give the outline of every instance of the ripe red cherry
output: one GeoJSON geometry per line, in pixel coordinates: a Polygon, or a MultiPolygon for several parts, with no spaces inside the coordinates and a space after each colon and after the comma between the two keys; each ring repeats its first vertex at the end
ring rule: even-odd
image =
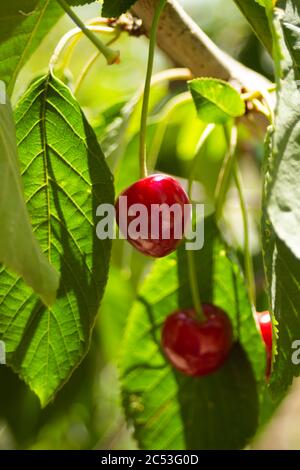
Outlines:
{"type": "Polygon", "coordinates": [[[262,337],[266,347],[267,360],[267,364],[266,375],[268,378],[270,375],[272,359],[272,326],[271,317],[269,311],[264,311],[262,312],[256,312],[256,316],[260,329],[262,337]]]}
{"type": "Polygon", "coordinates": [[[186,309],[177,311],[168,316],[164,324],[162,332],[162,347],[167,358],[176,369],[189,376],[204,376],[213,372],[220,368],[224,363],[230,352],[233,341],[233,335],[231,323],[227,315],[222,309],[210,304],[203,304],[202,307],[206,319],[202,321],[198,320],[194,309],[186,309]]]}
{"type": "Polygon", "coordinates": [[[142,179],[132,185],[122,192],[116,202],[116,219],[122,233],[135,248],[144,254],[155,257],[162,257],[170,253],[176,249],[183,237],[185,225],[189,222],[189,217],[185,217],[184,208],[188,213],[190,201],[186,193],[178,181],[168,175],[155,174],[142,179]],[[176,203],[179,210],[179,214],[176,218],[173,211],[170,212],[170,217],[163,216],[160,212],[157,218],[151,214],[151,209],[163,205],[168,209],[176,203]],[[137,229],[140,233],[136,236],[132,235],[130,224],[138,217],[146,223],[142,232],[138,224],[137,229]],[[146,214],[144,218],[140,218],[140,212],[130,213],[130,208],[134,209],[134,204],[142,204],[146,210],[146,214]],[[127,196],[127,206],[124,207],[120,202],[120,196],[127,196]]]}

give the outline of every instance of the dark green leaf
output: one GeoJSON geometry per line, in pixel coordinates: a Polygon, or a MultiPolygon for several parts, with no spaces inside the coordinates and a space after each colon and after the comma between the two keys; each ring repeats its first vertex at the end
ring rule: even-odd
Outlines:
{"type": "Polygon", "coordinates": [[[262,43],[269,52],[272,53],[272,35],[270,30],[268,21],[266,13],[264,8],[256,2],[252,0],[234,0],[237,5],[253,29],[253,30],[262,43]]]}
{"type": "Polygon", "coordinates": [[[245,112],[245,105],[237,90],[226,82],[218,79],[208,78],[203,78],[195,79],[189,82],[189,86],[200,119],[204,122],[222,124],[234,117],[242,116],[245,112]]]}
{"type": "Polygon", "coordinates": [[[97,0],[67,0],[67,3],[72,6],[80,6],[93,3],[97,0]]]}
{"type": "Polygon", "coordinates": [[[274,34],[274,54],[278,91],[274,130],[268,139],[266,149],[265,196],[265,204],[266,208],[263,219],[263,235],[264,255],[270,300],[274,314],[277,336],[277,349],[271,383],[271,389],[276,397],[282,396],[292,381],[293,376],[298,376],[300,372],[300,365],[292,362],[293,342],[299,339],[300,315],[300,247],[299,243],[300,221],[300,196],[299,187],[300,171],[299,166],[300,144],[300,59],[299,55],[300,33],[300,5],[294,0],[277,2],[276,8],[270,18],[274,34]]]}
{"type": "Polygon", "coordinates": [[[25,203],[18,159],[15,127],[11,107],[7,96],[5,104],[0,104],[0,218],[1,222],[0,241],[0,262],[23,277],[26,283],[33,288],[42,299],[46,305],[50,305],[54,302],[59,282],[59,276],[56,270],[49,263],[42,251],[33,233],[25,203]]]}
{"type": "Polygon", "coordinates": [[[46,404],[66,381],[88,350],[91,331],[107,279],[111,242],[107,240],[101,241],[96,236],[96,207],[102,203],[113,203],[114,198],[112,178],[94,134],[69,90],[62,82],[49,75],[36,81],[21,100],[16,111],[18,143],[28,208],[33,221],[35,233],[45,253],[62,275],[56,303],[47,310],[18,277],[6,272],[1,272],[0,338],[6,342],[7,361],[24,379],[40,398],[42,405],[46,404]]]}
{"type": "Polygon", "coordinates": [[[117,17],[126,12],[137,0],[104,0],[103,8],[102,9],[102,13],[104,17],[117,17]]]}
{"type": "Polygon", "coordinates": [[[30,56],[39,45],[44,37],[64,12],[55,0],[14,0],[12,1],[2,1],[0,4],[0,80],[4,81],[8,88],[8,93],[11,95],[18,74],[23,66],[30,56]]]}
{"type": "Polygon", "coordinates": [[[135,428],[135,435],[141,448],[150,449],[217,449],[242,448],[253,435],[258,424],[259,415],[259,382],[264,380],[265,358],[264,348],[254,320],[247,294],[244,280],[237,265],[219,236],[213,221],[210,217],[205,223],[205,244],[202,250],[195,252],[199,283],[202,301],[212,302],[225,310],[229,315],[233,325],[235,338],[241,344],[236,344],[226,365],[216,373],[204,378],[192,378],[184,376],[173,369],[165,359],[160,346],[160,334],[162,325],[167,315],[179,308],[191,307],[191,294],[187,266],[186,253],[183,247],[175,254],[156,262],[152,271],[142,286],[138,298],[131,312],[127,326],[120,365],[123,399],[128,419],[133,421],[135,428]]]}

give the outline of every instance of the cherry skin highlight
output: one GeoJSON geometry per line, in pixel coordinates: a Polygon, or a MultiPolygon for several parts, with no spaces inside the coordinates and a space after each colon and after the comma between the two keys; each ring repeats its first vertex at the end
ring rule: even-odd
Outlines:
{"type": "Polygon", "coordinates": [[[203,312],[206,318],[202,321],[197,318],[196,313],[194,309],[185,309],[177,311],[168,316],[164,324],[162,332],[162,347],[166,356],[173,367],[186,375],[193,376],[204,376],[217,370],[223,365],[227,358],[231,349],[233,342],[233,335],[231,323],[227,315],[222,309],[210,304],[202,304],[203,312]]]}
{"type": "Polygon", "coordinates": [[[138,250],[146,255],[154,257],[162,257],[167,255],[176,249],[180,242],[183,236],[185,227],[190,219],[190,202],[186,193],[180,183],[173,178],[167,175],[155,174],[142,179],[136,182],[121,193],[117,200],[115,205],[117,222],[121,231],[127,240],[138,250]],[[170,216],[166,217],[161,211],[158,215],[153,215],[153,207],[156,211],[159,206],[164,205],[167,209],[175,205],[178,212],[170,211],[170,216]],[[137,217],[143,224],[143,230],[139,224],[134,224],[135,233],[132,232],[133,224],[137,217]],[[143,214],[137,210],[136,204],[143,205],[143,214]],[[126,206],[123,205],[124,198],[120,199],[121,196],[126,196],[126,206]]]}
{"type": "Polygon", "coordinates": [[[263,340],[265,344],[267,357],[267,365],[266,374],[267,378],[270,376],[272,359],[272,326],[271,317],[269,311],[264,311],[262,312],[256,312],[256,316],[260,329],[263,340]]]}

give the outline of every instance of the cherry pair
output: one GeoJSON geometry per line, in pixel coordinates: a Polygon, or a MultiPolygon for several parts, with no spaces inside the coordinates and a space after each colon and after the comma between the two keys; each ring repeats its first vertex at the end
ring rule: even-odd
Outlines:
{"type": "MultiPolygon", "coordinates": [[[[173,177],[157,174],[139,180],[128,188],[121,194],[116,203],[116,216],[119,227],[130,243],[143,254],[155,257],[163,257],[175,250],[181,241],[187,221],[185,209],[190,203],[189,199],[183,188],[173,177]],[[168,209],[177,204],[181,211],[179,217],[175,217],[176,212],[168,212],[169,219],[165,221],[161,212],[158,224],[157,237],[153,238],[152,233],[153,206],[160,206],[164,204],[168,209]],[[128,229],[137,216],[140,207],[145,209],[145,218],[138,223],[145,223],[144,233],[133,236],[128,229]],[[123,209],[121,196],[126,199],[126,209],[123,209]],[[164,238],[164,228],[169,235],[164,238]]],[[[173,366],[184,374],[192,376],[204,376],[217,370],[223,365],[230,352],[233,341],[232,327],[229,319],[224,311],[212,304],[203,304],[202,307],[205,318],[202,322],[198,320],[194,309],[187,309],[175,312],[167,317],[162,330],[162,346],[166,356],[173,366]]],[[[257,319],[266,348],[268,365],[266,373],[268,377],[271,369],[272,341],[272,330],[269,312],[257,313],[257,319]]]]}

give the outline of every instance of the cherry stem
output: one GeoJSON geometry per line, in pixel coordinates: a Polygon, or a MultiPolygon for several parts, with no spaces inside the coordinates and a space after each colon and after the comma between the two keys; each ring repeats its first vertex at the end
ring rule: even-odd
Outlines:
{"type": "MultiPolygon", "coordinates": [[[[151,79],[151,87],[158,85],[166,81],[183,80],[185,81],[191,79],[192,77],[190,70],[183,68],[174,68],[161,71],[153,75],[151,79]]],[[[122,131],[121,140],[125,137],[126,130],[138,106],[143,98],[144,90],[144,86],[143,86],[137,90],[137,91],[127,103],[124,107],[121,112],[124,119],[125,124],[122,131]]],[[[112,168],[116,170],[118,163],[121,156],[121,152],[116,152],[115,157],[112,163],[112,168]]],[[[192,100],[190,93],[188,93],[190,101],[192,100]]]]}
{"type": "Polygon", "coordinates": [[[234,163],[233,172],[235,182],[238,192],[239,198],[243,221],[244,233],[244,251],[245,273],[248,285],[249,298],[252,306],[256,305],[256,293],[254,273],[253,266],[252,258],[250,250],[249,235],[249,222],[246,204],[245,199],[243,194],[241,177],[236,160],[234,163]]]}
{"type": "Polygon", "coordinates": [[[106,59],[109,65],[119,62],[120,53],[111,49],[105,44],[96,36],[90,30],[81,20],[74,12],[69,6],[65,0],[57,0],[57,1],[72,20],[82,31],[104,56],[106,59]]]}
{"type": "Polygon", "coordinates": [[[207,139],[211,133],[215,128],[215,124],[208,124],[202,133],[200,138],[197,144],[195,156],[193,160],[189,176],[188,183],[188,195],[191,201],[192,199],[192,188],[200,156],[201,156],[201,151],[207,139]]]}
{"type": "MultiPolygon", "coordinates": [[[[194,254],[192,250],[187,250],[187,255],[189,276],[190,284],[194,307],[196,312],[197,317],[199,321],[205,321],[205,316],[203,311],[197,278],[197,272],[195,262],[194,254]]],[[[192,189],[199,158],[200,158],[202,152],[201,151],[207,139],[216,126],[213,124],[209,124],[202,133],[197,145],[195,156],[192,165],[189,177],[188,184],[188,195],[191,202],[192,202],[192,189]]]]}
{"type": "MultiPolygon", "coordinates": [[[[67,58],[64,59],[63,64],[64,69],[68,64],[73,50],[80,38],[84,34],[80,28],[76,27],[65,34],[61,39],[57,45],[50,59],[49,66],[52,73],[54,69],[62,52],[68,43],[72,40],[72,43],[68,45],[68,49],[66,54],[67,58]]],[[[91,22],[88,23],[88,29],[94,32],[111,35],[116,30],[110,27],[100,25],[95,25],[91,22]]]]}
{"type": "Polygon", "coordinates": [[[197,272],[195,263],[194,254],[192,250],[187,250],[187,256],[189,276],[190,286],[191,291],[193,300],[193,304],[195,309],[196,315],[199,321],[201,321],[205,320],[205,316],[203,311],[197,279],[197,272]]]}
{"type": "Polygon", "coordinates": [[[233,169],[234,159],[237,142],[237,130],[236,126],[233,126],[230,133],[230,137],[228,134],[227,128],[224,126],[225,137],[227,141],[228,145],[228,151],[224,159],[223,165],[220,172],[216,187],[215,195],[216,203],[215,215],[217,223],[219,221],[222,215],[224,205],[226,197],[229,187],[233,169]]]}
{"type": "Polygon", "coordinates": [[[229,149],[227,159],[225,163],[224,173],[217,203],[216,218],[217,222],[221,215],[224,202],[229,186],[231,176],[233,175],[237,189],[239,198],[242,215],[244,232],[244,250],[245,274],[247,281],[249,298],[252,306],[255,305],[256,295],[255,282],[253,266],[249,240],[249,223],[247,209],[243,193],[241,177],[239,172],[237,163],[235,157],[235,153],[237,142],[237,127],[234,125],[229,133],[228,127],[224,126],[224,131],[229,149]]]}
{"type": "Polygon", "coordinates": [[[266,106],[259,100],[255,98],[253,98],[252,101],[253,105],[256,110],[262,114],[270,121],[271,121],[271,115],[267,106],[266,106]]]}
{"type": "MultiPolygon", "coordinates": [[[[259,98],[265,94],[259,89],[249,92],[246,92],[241,94],[241,98],[246,101],[251,100],[255,98],[259,98]]],[[[269,87],[267,87],[265,91],[270,93],[276,91],[276,87],[277,88],[275,83],[271,83],[269,87]]]]}
{"type": "MultiPolygon", "coordinates": [[[[77,80],[73,90],[73,91],[75,95],[82,84],[82,83],[86,77],[89,71],[98,58],[101,54],[101,52],[100,51],[96,51],[90,58],[86,64],[84,66],[77,80]]],[[[108,46],[112,44],[116,41],[117,41],[120,36],[121,32],[120,31],[116,31],[116,33],[114,37],[109,41],[107,43],[108,46]]]]}
{"type": "Polygon", "coordinates": [[[139,150],[140,166],[140,174],[141,178],[147,177],[146,147],[147,117],[148,113],[150,93],[152,72],[153,72],[154,57],[156,42],[157,31],[160,17],[165,5],[167,0],[159,0],[153,19],[150,33],[150,37],[148,59],[147,70],[145,82],[142,108],[140,130],[140,146],[139,150]]]}
{"type": "Polygon", "coordinates": [[[270,124],[274,126],[275,117],[274,115],[274,111],[272,103],[270,99],[270,94],[267,92],[269,91],[261,90],[261,94],[263,98],[266,109],[267,108],[269,116],[270,124]]]}

